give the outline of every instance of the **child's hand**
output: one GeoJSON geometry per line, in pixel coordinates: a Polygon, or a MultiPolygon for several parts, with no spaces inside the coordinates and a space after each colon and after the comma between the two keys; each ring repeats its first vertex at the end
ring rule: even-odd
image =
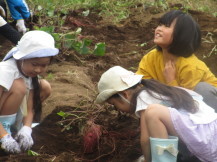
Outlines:
{"type": "Polygon", "coordinates": [[[32,138],[31,136],[32,130],[31,128],[27,126],[23,126],[19,131],[16,136],[15,138],[18,142],[20,146],[20,148],[24,151],[25,151],[31,148],[33,144],[34,143],[32,138]]]}
{"type": "Polygon", "coordinates": [[[2,138],[1,138],[0,142],[1,140],[1,148],[5,151],[9,153],[20,153],[21,151],[19,144],[13,139],[11,135],[8,134],[6,135],[2,138]]]}
{"type": "Polygon", "coordinates": [[[25,25],[25,21],[22,19],[18,20],[17,21],[16,26],[18,31],[23,34],[25,34],[27,30],[26,26],[25,25]]]}
{"type": "Polygon", "coordinates": [[[165,64],[164,71],[163,72],[166,82],[169,83],[173,81],[174,79],[175,81],[176,75],[176,71],[175,62],[171,61],[173,60],[168,60],[165,64]]]}

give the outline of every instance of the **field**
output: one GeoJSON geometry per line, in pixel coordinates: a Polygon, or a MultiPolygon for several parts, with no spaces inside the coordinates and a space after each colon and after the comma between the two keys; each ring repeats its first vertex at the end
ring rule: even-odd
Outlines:
{"type": "MultiPolygon", "coordinates": [[[[197,9],[188,8],[180,3],[168,3],[166,7],[161,4],[157,5],[145,5],[142,3],[138,3],[127,8],[127,16],[119,19],[113,15],[106,16],[97,8],[78,8],[59,14],[55,10],[54,15],[59,15],[58,19],[58,23],[45,15],[37,15],[33,17],[32,21],[27,24],[30,30],[37,29],[41,29],[56,33],[57,44],[60,49],[60,55],[56,57],[44,76],[52,84],[52,95],[46,101],[43,106],[43,114],[41,123],[33,129],[33,133],[34,145],[29,153],[23,153],[15,155],[8,155],[2,152],[0,154],[0,161],[26,162],[31,161],[44,162],[48,162],[52,161],[57,162],[85,161],[114,162],[131,162],[138,158],[141,154],[139,142],[139,121],[135,116],[131,116],[118,112],[108,105],[98,105],[94,104],[94,100],[97,94],[96,86],[100,76],[107,69],[115,65],[119,65],[136,72],[139,61],[147,52],[155,47],[153,40],[153,32],[161,15],[172,9],[181,9],[191,14],[200,25],[202,33],[202,44],[196,55],[206,63],[214,74],[217,75],[217,18],[215,12],[197,9]],[[89,54],[80,54],[78,50],[68,45],[77,42],[84,42],[84,40],[91,40],[90,44],[86,44],[85,49],[89,48],[89,54]],[[105,43],[105,53],[95,54],[92,52],[96,43],[105,43]],[[93,138],[97,137],[97,139],[92,139],[91,147],[86,146],[84,143],[88,130],[92,130],[93,138]],[[65,36],[74,31],[74,37],[70,39],[65,36]],[[53,25],[47,26],[43,23],[53,21],[53,25]],[[75,33],[77,29],[82,29],[81,32],[75,33]]],[[[0,36],[0,44],[1,58],[13,45],[0,36]]],[[[217,2],[213,0],[213,4],[217,7],[217,2]]]]}

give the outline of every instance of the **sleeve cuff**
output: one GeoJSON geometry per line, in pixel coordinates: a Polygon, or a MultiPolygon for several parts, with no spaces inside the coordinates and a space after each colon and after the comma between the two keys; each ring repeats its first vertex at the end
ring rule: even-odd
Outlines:
{"type": "Polygon", "coordinates": [[[8,23],[0,16],[0,27],[5,25],[6,24],[8,23]]]}

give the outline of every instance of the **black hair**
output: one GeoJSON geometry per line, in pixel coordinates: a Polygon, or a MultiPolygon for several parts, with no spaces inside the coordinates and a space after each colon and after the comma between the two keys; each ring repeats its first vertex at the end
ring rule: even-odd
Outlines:
{"type": "MultiPolygon", "coordinates": [[[[173,10],[169,12],[168,12],[161,17],[159,21],[159,24],[164,24],[162,25],[170,26],[175,19],[176,23],[174,29],[173,36],[173,40],[168,50],[171,54],[178,56],[187,57],[191,56],[200,46],[201,42],[201,33],[200,28],[197,22],[188,14],[181,12],[183,11],[177,10],[173,10]]],[[[157,46],[157,50],[163,51],[162,50],[161,46],[157,46]]]]}
{"type": "MultiPolygon", "coordinates": [[[[33,104],[34,116],[33,120],[37,122],[39,122],[41,118],[42,110],[42,103],[40,94],[41,92],[41,88],[38,77],[36,76],[37,77],[33,77],[32,80],[33,87],[34,91],[33,96],[33,104]]],[[[53,56],[51,56],[50,59],[50,64],[53,60],[53,56]]]]}
{"type": "Polygon", "coordinates": [[[33,90],[34,88],[33,95],[33,104],[34,116],[33,120],[37,122],[39,122],[41,117],[42,109],[42,104],[40,96],[41,88],[38,77],[37,76],[32,78],[33,90]]]}
{"type": "MultiPolygon", "coordinates": [[[[169,106],[178,109],[184,109],[188,111],[189,112],[194,113],[198,111],[198,108],[195,102],[190,94],[184,90],[180,88],[176,87],[169,86],[158,81],[153,79],[142,79],[140,84],[144,85],[138,90],[134,93],[131,102],[131,108],[132,112],[135,112],[136,107],[137,103],[137,98],[140,93],[144,90],[148,92],[151,96],[157,99],[165,99],[163,100],[170,104],[169,106]],[[156,97],[156,93],[158,94],[156,97]],[[165,98],[166,96],[166,100],[165,98]]],[[[135,89],[138,85],[130,88],[131,89],[135,89]]]]}
{"type": "MultiPolygon", "coordinates": [[[[42,103],[40,95],[41,91],[41,85],[40,85],[38,76],[32,78],[33,92],[33,107],[34,115],[33,119],[35,122],[39,122],[41,118],[42,110],[42,103]]],[[[21,73],[23,73],[21,69],[21,67],[20,63],[18,63],[21,60],[17,60],[17,65],[18,68],[21,73]]],[[[53,58],[53,56],[51,56],[50,59],[50,63],[52,62],[53,58]]],[[[25,75],[24,73],[23,75],[25,75]]]]}

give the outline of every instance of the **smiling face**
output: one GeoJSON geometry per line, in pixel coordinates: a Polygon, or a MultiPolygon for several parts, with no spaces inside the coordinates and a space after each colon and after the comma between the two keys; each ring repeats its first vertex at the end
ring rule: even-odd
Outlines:
{"type": "Polygon", "coordinates": [[[174,28],[176,23],[175,19],[171,24],[170,26],[164,25],[165,24],[160,24],[155,30],[154,43],[159,46],[163,49],[167,49],[171,44],[173,40],[173,36],[174,28]]]}
{"type": "Polygon", "coordinates": [[[20,68],[23,74],[28,77],[36,77],[36,76],[41,74],[45,72],[47,68],[47,67],[50,63],[51,59],[51,57],[44,57],[42,58],[31,58],[33,59],[20,60],[19,63],[20,68]]]}

